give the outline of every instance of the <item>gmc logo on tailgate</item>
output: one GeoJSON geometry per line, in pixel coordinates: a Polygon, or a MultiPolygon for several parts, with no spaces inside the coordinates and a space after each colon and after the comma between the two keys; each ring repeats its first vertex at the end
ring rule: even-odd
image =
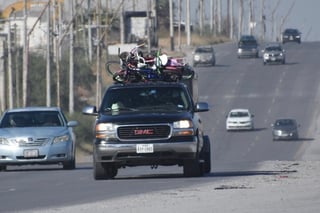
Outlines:
{"type": "Polygon", "coordinates": [[[135,129],[134,131],[134,135],[153,135],[154,134],[154,130],[152,129],[135,129]]]}

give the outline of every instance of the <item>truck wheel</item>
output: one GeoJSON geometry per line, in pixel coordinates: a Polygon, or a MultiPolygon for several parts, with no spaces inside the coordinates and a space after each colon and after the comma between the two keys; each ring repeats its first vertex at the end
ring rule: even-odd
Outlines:
{"type": "Polygon", "coordinates": [[[186,160],[184,163],[183,168],[183,172],[185,177],[198,177],[203,175],[203,170],[201,165],[198,159],[194,160],[186,160]]]}
{"type": "Polygon", "coordinates": [[[201,155],[200,153],[201,159],[205,160],[204,161],[203,166],[203,172],[206,173],[210,173],[211,169],[211,148],[209,136],[207,136],[207,135],[203,137],[204,145],[201,151],[201,155]]]}
{"type": "Polygon", "coordinates": [[[118,169],[113,165],[105,164],[98,162],[94,162],[94,166],[93,164],[94,170],[93,168],[94,175],[94,179],[97,180],[112,179],[117,175],[118,171],[118,169]]]}
{"type": "Polygon", "coordinates": [[[75,159],[73,159],[69,161],[63,163],[63,169],[66,170],[71,170],[75,169],[76,165],[75,167],[75,159]]]}
{"type": "Polygon", "coordinates": [[[5,171],[6,169],[6,165],[0,165],[0,171],[5,171]]]}

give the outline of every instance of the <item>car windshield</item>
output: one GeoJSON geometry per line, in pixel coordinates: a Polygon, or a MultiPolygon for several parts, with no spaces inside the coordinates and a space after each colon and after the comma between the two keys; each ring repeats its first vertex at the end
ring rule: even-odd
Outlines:
{"type": "Polygon", "coordinates": [[[197,48],[195,52],[200,53],[212,53],[213,52],[212,48],[197,48]]]}
{"type": "Polygon", "coordinates": [[[22,127],[39,127],[58,126],[63,126],[64,124],[62,119],[58,112],[52,111],[24,111],[22,112],[12,112],[6,113],[1,121],[0,128],[22,127]]]}
{"type": "Polygon", "coordinates": [[[275,122],[275,126],[291,126],[295,125],[295,122],[292,120],[287,119],[285,120],[279,120],[275,122]]]}
{"type": "Polygon", "coordinates": [[[191,105],[191,102],[187,94],[184,90],[180,88],[162,87],[150,87],[146,88],[119,88],[110,90],[104,98],[101,106],[100,111],[106,113],[111,113],[115,114],[135,112],[138,111],[151,112],[158,111],[169,112],[173,112],[189,110],[191,105]]]}
{"type": "Polygon", "coordinates": [[[279,46],[269,46],[271,47],[267,47],[266,50],[267,51],[282,51],[282,48],[279,46]]]}
{"type": "Polygon", "coordinates": [[[284,31],[286,32],[284,33],[289,34],[298,34],[298,30],[294,29],[288,29],[284,31]]]}
{"type": "Polygon", "coordinates": [[[241,40],[239,43],[239,45],[240,47],[245,46],[257,46],[257,41],[253,40],[241,40]]]}
{"type": "Polygon", "coordinates": [[[232,112],[230,113],[230,117],[248,117],[249,115],[249,113],[247,112],[242,112],[238,111],[240,112],[232,112]]]}

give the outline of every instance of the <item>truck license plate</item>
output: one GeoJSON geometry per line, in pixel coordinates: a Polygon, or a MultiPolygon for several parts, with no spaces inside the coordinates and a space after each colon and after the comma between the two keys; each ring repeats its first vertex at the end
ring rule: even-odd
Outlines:
{"type": "Polygon", "coordinates": [[[24,154],[23,152],[25,158],[38,157],[39,153],[40,152],[36,149],[28,149],[24,150],[24,154]]]}
{"type": "Polygon", "coordinates": [[[154,149],[153,144],[137,144],[136,147],[136,153],[153,153],[154,151],[154,149]]]}

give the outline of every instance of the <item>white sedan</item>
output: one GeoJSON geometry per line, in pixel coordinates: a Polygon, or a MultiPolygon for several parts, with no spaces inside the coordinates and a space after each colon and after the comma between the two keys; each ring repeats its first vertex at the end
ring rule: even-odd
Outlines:
{"type": "Polygon", "coordinates": [[[227,131],[232,130],[253,130],[254,128],[254,123],[253,119],[254,115],[247,109],[232,109],[228,114],[226,117],[226,129],[227,131]]]}

